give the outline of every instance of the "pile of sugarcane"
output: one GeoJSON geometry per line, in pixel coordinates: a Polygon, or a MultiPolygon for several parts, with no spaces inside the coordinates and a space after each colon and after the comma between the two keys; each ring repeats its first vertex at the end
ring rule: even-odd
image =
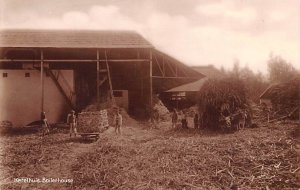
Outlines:
{"type": "Polygon", "coordinates": [[[270,119],[271,121],[275,121],[288,118],[291,119],[300,119],[300,76],[293,78],[289,81],[275,85],[270,90],[270,96],[272,104],[272,110],[270,110],[270,119]]]}
{"type": "Polygon", "coordinates": [[[242,110],[246,111],[248,109],[246,97],[246,92],[245,87],[242,81],[236,78],[226,78],[221,80],[215,79],[211,79],[207,80],[199,92],[198,97],[199,114],[200,118],[200,124],[202,128],[216,129],[220,129],[222,126],[222,122],[223,118],[228,118],[228,119],[239,111],[242,110]]]}
{"type": "Polygon", "coordinates": [[[83,133],[88,133],[103,132],[105,128],[109,127],[107,110],[100,110],[102,111],[86,112],[82,112],[78,114],[78,119],[77,128],[78,132],[83,133]]]}

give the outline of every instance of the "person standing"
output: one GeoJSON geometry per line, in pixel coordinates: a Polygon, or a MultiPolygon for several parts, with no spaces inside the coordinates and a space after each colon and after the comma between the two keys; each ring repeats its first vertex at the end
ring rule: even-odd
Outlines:
{"type": "Polygon", "coordinates": [[[46,112],[41,112],[41,116],[42,128],[42,133],[43,137],[44,135],[49,133],[50,132],[49,127],[49,123],[48,125],[47,119],[45,113],[46,112]]]}
{"type": "Polygon", "coordinates": [[[194,127],[195,129],[199,128],[199,117],[198,113],[195,113],[194,118],[194,127]]]}
{"type": "Polygon", "coordinates": [[[69,112],[67,119],[67,123],[69,124],[70,128],[70,136],[71,138],[73,133],[74,134],[75,138],[77,133],[76,124],[76,117],[75,112],[73,109],[70,114],[69,112]]]}
{"type": "Polygon", "coordinates": [[[120,109],[118,109],[117,108],[116,113],[114,117],[115,131],[117,133],[121,134],[121,129],[123,121],[121,120],[123,120],[120,109]]]}
{"type": "Polygon", "coordinates": [[[182,126],[183,127],[181,128],[188,129],[188,124],[187,117],[186,113],[183,113],[183,116],[181,120],[182,126]]]}
{"type": "Polygon", "coordinates": [[[153,128],[156,129],[158,128],[159,118],[159,113],[157,109],[155,109],[154,109],[153,114],[152,118],[153,116],[152,122],[153,128]]]}
{"type": "Polygon", "coordinates": [[[172,128],[176,128],[176,127],[178,120],[178,114],[175,108],[172,115],[172,128]]]}

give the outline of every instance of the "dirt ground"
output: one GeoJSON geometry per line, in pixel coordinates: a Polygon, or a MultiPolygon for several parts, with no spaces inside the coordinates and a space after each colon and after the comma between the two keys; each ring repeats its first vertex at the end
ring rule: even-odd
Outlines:
{"type": "Polygon", "coordinates": [[[42,138],[39,133],[27,134],[5,135],[0,138],[1,147],[0,152],[1,189],[239,189],[300,189],[300,137],[299,122],[278,123],[253,129],[247,128],[231,134],[223,134],[191,129],[171,129],[168,122],[159,123],[158,129],[151,129],[148,125],[131,120],[129,125],[123,126],[121,135],[115,134],[114,128],[109,128],[106,132],[102,133],[99,140],[95,142],[86,142],[78,138],[70,139],[66,130],[57,130],[42,138]],[[53,179],[53,182],[44,183],[40,182],[23,183],[15,182],[16,178],[25,178],[45,180],[53,179]],[[61,182],[54,181],[58,178],[65,181],[61,182]]]}

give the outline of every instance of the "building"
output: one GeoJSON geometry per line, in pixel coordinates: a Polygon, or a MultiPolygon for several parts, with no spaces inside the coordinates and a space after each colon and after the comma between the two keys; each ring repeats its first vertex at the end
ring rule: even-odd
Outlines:
{"type": "Polygon", "coordinates": [[[80,111],[88,105],[93,103],[100,105],[109,100],[125,107],[133,115],[146,115],[146,110],[152,107],[152,95],[185,82],[190,82],[199,78],[199,74],[182,63],[171,57],[155,49],[152,44],[134,31],[121,31],[43,30],[2,30],[0,36],[0,121],[9,120],[16,126],[22,126],[39,119],[41,111],[45,111],[49,121],[53,123],[63,121],[70,108],[80,111]]]}
{"type": "Polygon", "coordinates": [[[203,66],[191,67],[201,75],[201,79],[198,80],[190,83],[185,84],[169,89],[161,94],[162,99],[165,104],[169,109],[176,108],[180,109],[187,108],[196,104],[197,102],[197,94],[205,82],[209,79],[218,79],[223,78],[226,76],[212,65],[207,65],[209,66],[203,66]]]}
{"type": "Polygon", "coordinates": [[[265,90],[260,96],[259,99],[260,97],[259,101],[260,99],[260,104],[267,106],[268,108],[272,108],[272,104],[271,100],[272,96],[271,92],[273,88],[277,86],[279,84],[272,84],[268,86],[265,90]]]}

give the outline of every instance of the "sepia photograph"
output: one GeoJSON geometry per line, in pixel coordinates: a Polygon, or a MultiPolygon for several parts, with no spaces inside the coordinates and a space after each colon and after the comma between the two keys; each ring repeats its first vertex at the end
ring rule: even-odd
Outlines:
{"type": "Polygon", "coordinates": [[[205,190],[300,190],[300,0],[62,0],[0,0],[0,190],[205,190]]]}

